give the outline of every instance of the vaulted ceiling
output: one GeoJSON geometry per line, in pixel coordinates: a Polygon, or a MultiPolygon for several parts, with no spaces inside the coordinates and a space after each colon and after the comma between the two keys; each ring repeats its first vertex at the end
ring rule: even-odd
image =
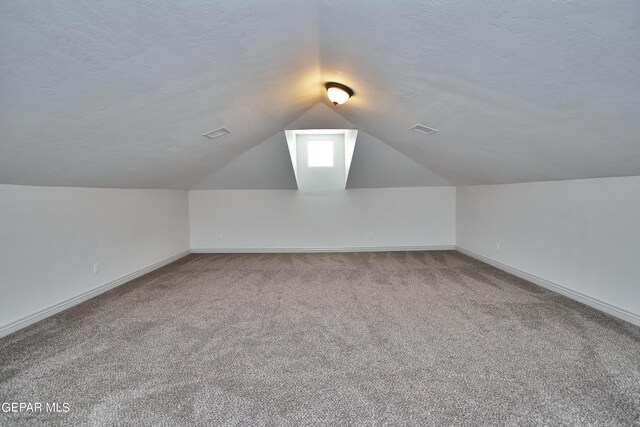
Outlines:
{"type": "Polygon", "coordinates": [[[173,0],[88,2],[35,0],[28,2],[0,2],[0,183],[139,188],[296,188],[282,130],[297,127],[352,127],[360,130],[348,187],[455,185],[516,182],[640,174],[640,4],[637,0],[529,1],[522,0],[390,1],[177,1],[173,0]],[[357,93],[348,103],[334,108],[326,99],[322,83],[332,80],[348,84],[357,93]],[[408,130],[417,122],[440,130],[430,137],[408,130]],[[233,133],[212,141],[201,134],[225,126],[233,133]]]}

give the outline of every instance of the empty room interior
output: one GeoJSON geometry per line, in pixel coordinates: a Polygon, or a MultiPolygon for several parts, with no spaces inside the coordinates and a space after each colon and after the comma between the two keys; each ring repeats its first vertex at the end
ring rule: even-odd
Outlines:
{"type": "Polygon", "coordinates": [[[0,425],[116,426],[303,425],[601,425],[640,426],[640,2],[636,0],[437,0],[105,1],[0,1],[0,425]]]}

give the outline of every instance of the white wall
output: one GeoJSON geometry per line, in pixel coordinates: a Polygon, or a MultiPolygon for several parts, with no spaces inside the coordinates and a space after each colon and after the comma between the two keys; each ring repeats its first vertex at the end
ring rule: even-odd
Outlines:
{"type": "Polygon", "coordinates": [[[457,243],[458,247],[618,309],[640,320],[640,177],[630,177],[486,186],[356,189],[318,196],[285,190],[212,190],[190,191],[98,189],[0,185],[0,331],[19,320],[189,250],[265,250],[451,247],[457,243]],[[99,274],[93,274],[93,262],[101,264],[99,274]]]}
{"type": "Polygon", "coordinates": [[[191,243],[193,251],[205,250],[316,249],[329,249],[426,247],[455,246],[455,187],[425,187],[418,188],[356,189],[321,195],[314,195],[288,190],[201,190],[189,192],[191,243]]]}
{"type": "Polygon", "coordinates": [[[186,191],[105,189],[0,185],[0,331],[7,328],[11,323],[176,255],[189,249],[188,198],[186,191]],[[94,274],[92,265],[99,262],[99,272],[94,274]]]}
{"type": "Polygon", "coordinates": [[[532,183],[461,187],[457,188],[457,246],[572,291],[629,313],[640,321],[640,177],[624,177],[532,183]],[[495,247],[500,243],[500,251],[495,247]]]}

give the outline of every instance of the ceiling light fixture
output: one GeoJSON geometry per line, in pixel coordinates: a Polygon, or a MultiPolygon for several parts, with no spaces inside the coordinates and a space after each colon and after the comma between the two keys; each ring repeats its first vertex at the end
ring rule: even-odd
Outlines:
{"type": "Polygon", "coordinates": [[[345,85],[335,82],[327,82],[325,85],[327,92],[329,100],[335,105],[340,105],[345,103],[350,97],[354,95],[353,90],[345,85]]]}

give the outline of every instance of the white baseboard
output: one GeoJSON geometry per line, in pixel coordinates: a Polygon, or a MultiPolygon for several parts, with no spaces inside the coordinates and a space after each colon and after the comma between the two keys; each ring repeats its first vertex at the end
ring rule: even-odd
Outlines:
{"type": "Polygon", "coordinates": [[[640,326],[640,316],[614,305],[573,290],[561,285],[522,271],[499,262],[459,246],[456,246],[456,250],[462,253],[506,272],[563,295],[630,323],[640,326]]]}
{"type": "Polygon", "coordinates": [[[250,248],[193,248],[190,253],[333,253],[356,252],[374,252],[397,251],[424,251],[453,250],[457,249],[455,245],[433,245],[431,246],[412,246],[366,247],[362,246],[350,247],[294,247],[284,248],[278,247],[250,248]]]}
{"type": "Polygon", "coordinates": [[[153,271],[179,259],[189,254],[189,250],[182,252],[115,280],[102,285],[98,287],[82,293],[76,296],[24,317],[4,325],[0,326],[0,337],[3,337],[50,316],[71,307],[130,281],[153,271]]]}

